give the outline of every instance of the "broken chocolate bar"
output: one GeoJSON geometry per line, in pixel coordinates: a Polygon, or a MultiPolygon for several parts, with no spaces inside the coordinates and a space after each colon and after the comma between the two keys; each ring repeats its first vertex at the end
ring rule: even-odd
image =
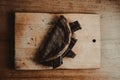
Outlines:
{"type": "Polygon", "coordinates": [[[82,29],[78,21],[74,21],[76,22],[70,22],[69,24],[72,32],[74,32],[80,29],[82,29]]]}

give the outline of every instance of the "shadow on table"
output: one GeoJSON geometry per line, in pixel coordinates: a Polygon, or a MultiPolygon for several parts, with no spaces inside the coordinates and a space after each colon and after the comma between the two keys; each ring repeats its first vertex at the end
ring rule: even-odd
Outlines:
{"type": "Polygon", "coordinates": [[[7,61],[7,65],[9,69],[15,69],[15,59],[14,61],[15,57],[14,58],[15,50],[15,38],[14,40],[15,36],[14,38],[15,34],[14,24],[15,22],[15,13],[13,12],[9,12],[11,13],[8,13],[7,17],[7,21],[8,35],[7,33],[8,40],[8,44],[7,42],[8,48],[7,61]]]}

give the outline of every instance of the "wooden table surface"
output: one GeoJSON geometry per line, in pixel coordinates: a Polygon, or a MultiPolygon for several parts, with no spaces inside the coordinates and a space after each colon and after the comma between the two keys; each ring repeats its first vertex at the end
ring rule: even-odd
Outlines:
{"type": "Polygon", "coordinates": [[[67,80],[65,79],[72,80],[120,80],[120,33],[120,0],[0,0],[0,80],[28,80],[26,79],[33,80],[41,80],[39,79],[46,80],[57,80],[55,79],[62,80],[67,80]],[[101,44],[102,50],[101,68],[100,69],[92,70],[55,70],[33,71],[16,71],[14,68],[14,13],[17,12],[41,12],[60,13],[96,13],[101,15],[101,38],[102,46],[101,44]]]}

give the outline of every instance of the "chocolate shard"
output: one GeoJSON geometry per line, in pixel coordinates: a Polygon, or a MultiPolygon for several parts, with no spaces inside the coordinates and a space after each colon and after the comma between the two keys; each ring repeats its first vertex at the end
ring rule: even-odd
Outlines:
{"type": "Polygon", "coordinates": [[[40,64],[44,65],[45,66],[49,66],[49,67],[53,66],[53,61],[48,61],[46,62],[41,62],[40,64]]]}
{"type": "Polygon", "coordinates": [[[63,64],[62,56],[58,57],[58,58],[53,60],[53,68],[59,67],[62,63],[63,64]]]}
{"type": "Polygon", "coordinates": [[[66,57],[74,58],[76,55],[71,49],[65,56],[66,57]]]}
{"type": "Polygon", "coordinates": [[[73,22],[69,23],[70,27],[72,32],[74,32],[80,29],[82,29],[78,21],[73,22]]]}
{"type": "Polygon", "coordinates": [[[64,54],[61,56],[65,57],[74,58],[76,55],[69,47],[64,54]]]}
{"type": "Polygon", "coordinates": [[[71,50],[77,41],[77,39],[73,38],[72,37],[70,43],[69,47],[71,50]]]}
{"type": "Polygon", "coordinates": [[[63,64],[62,57],[62,56],[59,57],[53,60],[44,62],[41,62],[42,65],[46,66],[50,66],[54,68],[58,67],[63,64]]]}
{"type": "Polygon", "coordinates": [[[71,38],[70,44],[68,48],[64,53],[64,54],[61,56],[66,57],[74,58],[76,54],[72,51],[71,50],[77,41],[77,39],[73,38],[71,38]]]}
{"type": "Polygon", "coordinates": [[[69,47],[64,53],[62,56],[62,57],[66,57],[66,56],[69,52],[71,49],[69,47]]]}

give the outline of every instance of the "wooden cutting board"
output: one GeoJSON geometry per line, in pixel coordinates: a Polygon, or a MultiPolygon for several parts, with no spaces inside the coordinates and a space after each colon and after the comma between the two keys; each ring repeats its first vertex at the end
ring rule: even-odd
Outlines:
{"type": "MultiPolygon", "coordinates": [[[[41,42],[46,34],[50,26],[49,24],[53,18],[53,17],[61,15],[61,14],[57,14],[43,13],[15,13],[15,65],[17,70],[39,70],[48,69],[52,69],[52,67],[45,66],[38,64],[35,63],[33,59],[35,55],[37,48],[42,44],[41,42]]],[[[75,32],[76,36],[78,40],[72,50],[76,53],[76,56],[73,58],[66,58],[66,56],[63,60],[63,65],[55,69],[87,69],[100,68],[101,50],[101,45],[100,26],[100,15],[94,14],[62,14],[63,15],[66,17],[69,22],[79,21],[80,25],[81,23],[82,30],[79,30],[75,32]]]]}

